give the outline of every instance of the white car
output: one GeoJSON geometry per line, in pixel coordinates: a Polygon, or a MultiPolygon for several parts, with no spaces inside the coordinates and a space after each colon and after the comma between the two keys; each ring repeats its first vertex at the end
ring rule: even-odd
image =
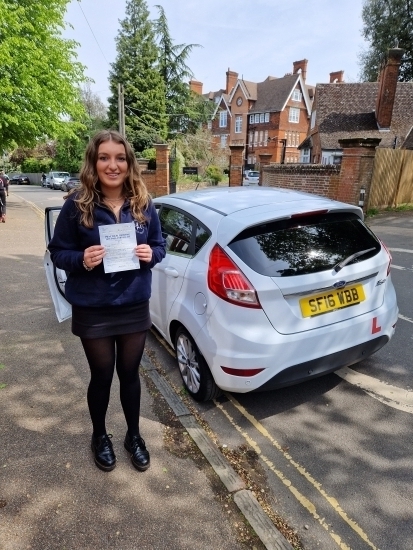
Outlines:
{"type": "Polygon", "coordinates": [[[243,184],[244,186],[255,185],[259,185],[259,181],[260,171],[248,170],[244,172],[243,184]]]}
{"type": "MultiPolygon", "coordinates": [[[[390,274],[391,256],[383,244],[363,222],[363,214],[361,208],[314,195],[276,188],[256,187],[228,187],[185,192],[154,198],[167,244],[167,254],[163,261],[154,267],[150,308],[153,325],[176,350],[178,366],[188,392],[197,400],[211,400],[222,391],[243,392],[269,390],[305,381],[364,360],[387,343],[394,334],[398,313],[396,297],[390,274]]],[[[64,274],[49,274],[49,282],[65,278],[64,274]]],[[[53,212],[49,213],[49,225],[53,227],[53,212]]],[[[46,252],[45,263],[50,262],[46,252]]]]}
{"type": "Polygon", "coordinates": [[[65,178],[71,177],[69,172],[53,171],[51,171],[46,178],[45,185],[45,187],[49,187],[52,189],[58,189],[62,190],[62,185],[64,184],[65,178]]]}

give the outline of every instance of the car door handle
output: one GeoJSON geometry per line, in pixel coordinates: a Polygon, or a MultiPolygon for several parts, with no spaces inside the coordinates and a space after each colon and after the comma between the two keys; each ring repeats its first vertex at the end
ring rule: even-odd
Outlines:
{"type": "Polygon", "coordinates": [[[172,277],[177,278],[179,275],[178,271],[174,268],[170,267],[166,267],[164,270],[165,274],[172,277]]]}

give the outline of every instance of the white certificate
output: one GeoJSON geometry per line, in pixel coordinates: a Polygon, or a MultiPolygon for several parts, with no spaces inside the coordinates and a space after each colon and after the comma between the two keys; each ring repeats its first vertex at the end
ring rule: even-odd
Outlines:
{"type": "Polygon", "coordinates": [[[103,259],[104,269],[105,273],[110,273],[135,269],[139,269],[140,265],[139,260],[135,254],[134,249],[137,245],[134,221],[129,223],[113,224],[99,226],[99,230],[101,245],[104,246],[106,254],[103,259]]]}

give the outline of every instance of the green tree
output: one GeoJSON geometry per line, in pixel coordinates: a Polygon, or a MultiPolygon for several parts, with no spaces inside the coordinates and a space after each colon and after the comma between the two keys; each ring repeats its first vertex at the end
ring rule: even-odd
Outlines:
{"type": "Polygon", "coordinates": [[[397,46],[403,49],[404,53],[399,72],[399,81],[411,81],[413,77],[413,4],[411,0],[364,0],[362,12],[363,26],[362,34],[369,46],[367,50],[360,55],[361,79],[365,81],[376,81],[383,61],[389,49],[397,46]]]}
{"type": "Polygon", "coordinates": [[[159,68],[165,87],[166,105],[166,109],[169,119],[168,130],[169,136],[175,132],[184,132],[189,130],[194,117],[199,126],[200,121],[201,122],[199,113],[196,108],[198,104],[195,100],[191,93],[188,82],[194,76],[186,62],[193,48],[200,47],[198,44],[174,44],[173,40],[170,35],[169,29],[165,12],[162,6],[157,5],[159,12],[159,18],[154,21],[154,26],[159,48],[159,68]]]}
{"type": "Polygon", "coordinates": [[[98,95],[91,90],[90,82],[88,82],[80,89],[80,98],[85,110],[86,117],[84,123],[86,127],[86,134],[88,138],[99,130],[106,128],[108,124],[107,115],[107,106],[102,101],[98,95]]]}
{"type": "Polygon", "coordinates": [[[64,120],[78,115],[84,109],[79,99],[78,85],[84,80],[82,65],[75,61],[76,42],[62,38],[61,32],[64,27],[64,14],[69,0],[0,0],[0,65],[1,69],[0,92],[0,148],[6,149],[14,145],[33,146],[38,138],[45,135],[54,136],[67,129],[64,120]]]}
{"type": "Polygon", "coordinates": [[[80,135],[70,136],[60,138],[56,143],[56,153],[53,159],[53,168],[74,173],[79,173],[82,162],[86,145],[83,133],[83,130],[78,131],[80,135]]]}
{"type": "Polygon", "coordinates": [[[118,124],[118,84],[123,85],[124,93],[126,135],[136,151],[140,151],[151,146],[154,141],[166,140],[167,132],[167,121],[165,103],[165,86],[158,65],[158,48],[156,42],[153,24],[149,19],[149,12],[145,0],[128,0],[126,7],[126,18],[120,22],[121,29],[116,39],[117,47],[117,57],[112,66],[109,79],[112,96],[109,99],[109,121],[115,128],[118,124]]]}

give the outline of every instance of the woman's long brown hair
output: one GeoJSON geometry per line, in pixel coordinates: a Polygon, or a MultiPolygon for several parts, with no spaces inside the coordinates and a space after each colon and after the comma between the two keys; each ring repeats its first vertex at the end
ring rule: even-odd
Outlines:
{"type": "Polygon", "coordinates": [[[150,197],[146,187],[142,179],[140,168],[133,151],[128,141],[118,132],[114,130],[102,130],[93,136],[88,145],[85,152],[84,161],[80,173],[81,186],[76,191],[76,197],[75,201],[81,213],[80,223],[89,228],[93,227],[93,214],[95,203],[102,203],[102,195],[96,169],[99,146],[103,143],[111,140],[117,143],[124,145],[125,149],[128,171],[123,187],[123,193],[126,198],[130,200],[130,206],[133,217],[138,221],[142,223],[146,221],[143,211],[147,208],[150,201],[150,197]]]}

